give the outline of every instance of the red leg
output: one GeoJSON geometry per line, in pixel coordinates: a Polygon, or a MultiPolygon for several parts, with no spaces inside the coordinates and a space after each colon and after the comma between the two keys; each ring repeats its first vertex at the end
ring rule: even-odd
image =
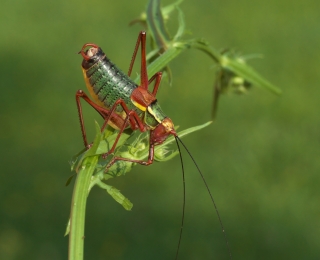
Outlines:
{"type": "MultiPolygon", "coordinates": [[[[92,101],[82,90],[78,90],[76,94],[76,99],[77,105],[80,121],[82,134],[84,143],[86,148],[90,148],[87,141],[85,128],[80,99],[81,98],[83,99],[99,113],[105,120],[105,121],[101,129],[102,132],[110,120],[119,128],[119,132],[115,141],[112,147],[104,156],[105,157],[110,154],[114,151],[121,135],[124,130],[128,124],[130,120],[134,120],[135,124],[130,126],[134,129],[138,129],[142,132],[145,131],[145,127],[143,123],[135,111],[129,110],[124,101],[120,99],[116,101],[112,108],[108,110],[99,106],[92,101]],[[121,105],[127,115],[125,119],[124,119],[117,114],[116,115],[115,111],[118,105],[121,105]]],[[[109,162],[108,168],[113,164],[114,164],[116,160],[121,160],[134,162],[139,163],[144,165],[148,165],[152,163],[154,158],[154,145],[150,145],[150,149],[148,161],[146,163],[145,161],[133,160],[128,159],[119,157],[114,157],[110,163],[109,162]]]]}
{"type": "Polygon", "coordinates": [[[113,144],[111,149],[105,154],[103,156],[105,157],[114,152],[115,149],[121,135],[125,128],[128,126],[129,120],[134,122],[134,125],[130,125],[132,129],[137,129],[137,128],[142,132],[146,131],[144,124],[135,111],[131,110],[129,110],[125,102],[121,99],[117,100],[109,111],[109,116],[105,118],[105,121],[101,129],[102,132],[111,118],[115,113],[115,111],[118,105],[121,105],[126,114],[126,119],[125,117],[124,122],[120,128],[116,139],[113,144]]]}
{"type": "Polygon", "coordinates": [[[122,161],[126,161],[134,163],[138,163],[142,165],[147,166],[153,163],[154,159],[154,145],[151,145],[151,143],[149,149],[149,153],[148,160],[146,161],[139,160],[127,159],[129,158],[116,157],[116,156],[112,158],[112,159],[107,166],[107,167],[105,171],[106,173],[110,167],[117,161],[122,160],[122,161]]]}
{"type": "Polygon", "coordinates": [[[141,76],[140,82],[142,88],[147,89],[149,85],[155,78],[156,80],[152,94],[153,94],[155,97],[158,90],[160,83],[162,75],[162,72],[159,72],[152,76],[150,80],[148,80],[147,70],[146,53],[146,34],[143,30],[139,35],[136,44],[133,54],[128,73],[129,77],[131,74],[132,70],[136,57],[140,44],[141,42],[141,73],[140,78],[141,76]]]}
{"type": "MultiPolygon", "coordinates": [[[[127,115],[122,126],[119,130],[117,137],[113,144],[112,148],[105,154],[103,156],[104,158],[110,154],[114,152],[115,149],[120,137],[126,126],[129,121],[130,118],[133,118],[136,122],[140,131],[143,132],[146,130],[144,124],[135,111],[131,110],[129,110],[126,104],[123,100],[119,99],[115,103],[109,112],[111,114],[105,120],[104,126],[102,127],[102,131],[103,129],[106,125],[109,120],[109,119],[114,113],[118,105],[121,105],[127,115]]],[[[106,169],[106,171],[118,160],[128,161],[129,162],[138,163],[142,165],[147,165],[145,166],[152,164],[154,160],[154,144],[150,143],[148,160],[147,161],[137,160],[127,159],[129,158],[116,157],[112,158],[106,169]]]]}
{"type": "Polygon", "coordinates": [[[148,82],[149,86],[154,80],[156,80],[154,86],[154,88],[152,92],[153,96],[156,96],[161,80],[162,76],[162,72],[158,72],[152,76],[148,82]]]}
{"type": "Polygon", "coordinates": [[[92,107],[105,119],[109,117],[112,115],[110,119],[113,124],[119,128],[124,124],[124,122],[123,118],[116,114],[111,114],[110,111],[104,108],[99,106],[91,100],[89,98],[82,90],[78,90],[76,94],[76,100],[78,112],[81,128],[84,144],[86,148],[89,148],[88,142],[87,140],[85,126],[82,112],[82,108],[80,100],[81,97],[83,99],[92,107]]]}
{"type": "MultiPolygon", "coordinates": [[[[112,115],[115,111],[118,105],[122,105],[121,106],[127,115],[122,126],[119,130],[117,137],[113,144],[111,149],[105,154],[103,156],[104,158],[110,154],[114,152],[115,149],[120,137],[126,126],[129,121],[130,118],[134,119],[136,122],[140,131],[142,132],[146,131],[144,124],[140,118],[135,111],[131,110],[129,110],[126,104],[123,100],[119,99],[115,103],[108,113],[110,113],[109,117],[105,119],[104,127],[107,124],[108,120],[112,115]]],[[[138,163],[142,165],[149,165],[153,163],[154,159],[154,144],[150,142],[148,159],[147,161],[139,160],[135,160],[127,158],[117,157],[117,156],[113,158],[112,159],[109,163],[106,169],[106,172],[116,161],[121,160],[136,163],[138,163]]],[[[103,126],[102,129],[104,128],[103,126]]]]}
{"type": "Polygon", "coordinates": [[[146,52],[146,32],[142,31],[139,34],[137,41],[132,58],[129,68],[128,74],[130,77],[132,70],[133,66],[135,61],[136,55],[139,48],[141,42],[141,63],[140,82],[140,86],[144,88],[144,89],[148,89],[148,78],[147,71],[146,52]]]}

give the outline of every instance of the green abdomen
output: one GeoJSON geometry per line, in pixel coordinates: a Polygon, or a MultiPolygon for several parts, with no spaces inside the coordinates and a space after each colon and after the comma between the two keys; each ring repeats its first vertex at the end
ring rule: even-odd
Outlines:
{"type": "MultiPolygon", "coordinates": [[[[130,97],[132,92],[137,86],[128,76],[119,69],[108,59],[105,56],[104,58],[95,63],[95,64],[86,70],[86,75],[91,87],[98,98],[103,104],[105,108],[110,109],[117,100],[121,98],[126,104],[129,110],[134,110],[140,115],[142,111],[132,104],[130,97]]],[[[119,105],[116,110],[116,112],[122,112],[123,110],[121,106],[119,105]]]]}

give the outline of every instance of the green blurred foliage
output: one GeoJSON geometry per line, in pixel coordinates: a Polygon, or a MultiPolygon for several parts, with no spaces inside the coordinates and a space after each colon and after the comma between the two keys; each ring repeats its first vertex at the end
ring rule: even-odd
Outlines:
{"type": "MultiPolygon", "coordinates": [[[[249,61],[259,72],[283,90],[281,98],[256,88],[245,96],[223,96],[220,101],[217,121],[211,126],[184,139],[203,171],[215,197],[226,229],[234,259],[318,259],[320,255],[319,236],[320,230],[319,123],[319,100],[320,21],[318,1],[275,1],[232,0],[198,1],[185,0],[181,6],[185,15],[187,29],[196,37],[204,37],[217,48],[232,47],[247,53],[263,53],[265,58],[249,61]]],[[[67,259],[68,238],[63,236],[69,215],[72,187],[63,186],[71,172],[67,161],[83,147],[74,97],[76,90],[85,88],[80,68],[81,58],[77,53],[85,42],[96,42],[121,69],[127,70],[138,33],[141,29],[138,24],[128,28],[128,23],[142,12],[147,4],[145,0],[127,1],[14,1],[4,0],[1,4],[0,14],[1,82],[1,118],[0,251],[0,259],[67,259]]],[[[113,182],[134,204],[133,211],[127,212],[102,190],[94,189],[89,196],[86,227],[85,259],[173,259],[178,239],[182,204],[181,174],[179,158],[170,161],[146,167],[136,166],[133,171],[113,182]]],[[[199,52],[190,50],[172,63],[173,83],[171,88],[164,79],[158,98],[164,111],[183,129],[206,122],[210,118],[214,75],[211,60],[199,52]]],[[[224,239],[212,205],[200,179],[188,157],[184,153],[187,172],[187,207],[184,232],[179,259],[227,259],[227,252],[224,239]]],[[[86,106],[85,117],[93,139],[94,123],[100,117],[86,106]]],[[[171,26],[175,27],[175,20],[170,19],[171,26]]]]}

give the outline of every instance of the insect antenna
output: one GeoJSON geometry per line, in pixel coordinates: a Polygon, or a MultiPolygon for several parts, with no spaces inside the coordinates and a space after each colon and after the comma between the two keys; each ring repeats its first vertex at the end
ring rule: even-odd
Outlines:
{"type": "MultiPolygon", "coordinates": [[[[208,185],[198,165],[188,149],[187,148],[186,146],[178,136],[175,136],[175,137],[178,147],[179,152],[181,151],[179,145],[178,146],[178,141],[180,142],[187,152],[192,160],[198,171],[209,194],[210,197],[213,204],[220,223],[221,228],[224,235],[225,240],[230,259],[232,259],[232,256],[225,230],[219,212],[212,194],[208,185]]],[[[183,173],[183,181],[184,191],[185,193],[185,188],[184,171],[183,173]]],[[[182,162],[181,152],[180,154],[181,162],[182,162]]],[[[181,237],[182,230],[182,226],[181,229],[180,235],[181,237]]],[[[184,216],[184,207],[183,209],[183,218],[184,216]]],[[[184,197],[184,205],[185,203],[185,195],[184,197]]],[[[182,170],[183,168],[183,163],[182,165],[182,170]]],[[[179,246],[180,244],[180,239],[179,241],[179,246]]]]}
{"type": "Polygon", "coordinates": [[[182,170],[183,188],[183,199],[182,214],[181,225],[179,238],[178,245],[176,253],[175,260],[179,259],[178,258],[179,251],[182,237],[182,233],[184,224],[185,206],[186,196],[186,192],[185,179],[184,166],[181,151],[180,146],[176,135],[175,137],[176,143],[178,148],[182,170]]]}

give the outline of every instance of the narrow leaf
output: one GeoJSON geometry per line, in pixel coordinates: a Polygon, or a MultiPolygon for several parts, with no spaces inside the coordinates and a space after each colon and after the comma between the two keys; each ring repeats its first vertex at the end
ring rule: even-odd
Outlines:
{"type": "MultiPolygon", "coordinates": [[[[147,69],[148,69],[148,75],[153,75],[158,72],[160,71],[167,66],[169,62],[179,55],[182,51],[186,49],[184,46],[180,46],[179,44],[179,47],[171,47],[157,58],[157,59],[150,64],[147,69]]],[[[135,80],[136,83],[139,83],[140,79],[139,75],[135,80]]]]}
{"type": "Polygon", "coordinates": [[[178,40],[183,36],[185,29],[184,15],[181,9],[177,6],[176,9],[177,7],[178,15],[178,24],[179,22],[178,30],[175,36],[174,35],[174,40],[172,41],[176,41],[178,40]]]}
{"type": "Polygon", "coordinates": [[[149,30],[149,32],[159,48],[166,49],[167,49],[170,42],[170,37],[167,31],[165,26],[164,21],[160,7],[160,0],[150,0],[147,9],[147,23],[149,30]]]}
{"type": "Polygon", "coordinates": [[[103,182],[99,181],[98,183],[97,181],[97,185],[103,189],[106,190],[107,193],[112,196],[113,199],[121,205],[127,210],[131,210],[133,206],[133,204],[117,189],[112,186],[108,185],[103,182]]]}
{"type": "Polygon", "coordinates": [[[254,85],[262,87],[267,89],[278,95],[281,94],[282,91],[261,76],[252,68],[246,64],[233,59],[229,59],[228,57],[222,55],[221,62],[222,67],[227,68],[231,71],[238,75],[242,77],[254,85]]]}
{"type": "Polygon", "coordinates": [[[116,201],[120,204],[127,210],[131,210],[133,206],[133,204],[117,189],[111,186],[108,187],[110,187],[107,191],[113,198],[116,201]]]}
{"type": "MultiPolygon", "coordinates": [[[[192,127],[182,131],[178,132],[177,135],[181,138],[184,136],[196,131],[200,130],[208,126],[213,122],[211,121],[210,121],[206,123],[198,126],[192,127]]],[[[175,142],[175,138],[172,136],[171,135],[168,139],[161,144],[156,146],[155,149],[155,151],[162,149],[169,144],[173,142],[175,142]]],[[[140,158],[142,159],[147,158],[148,154],[149,154],[148,151],[146,152],[141,154],[140,158]]]]}
{"type": "Polygon", "coordinates": [[[178,7],[179,4],[183,2],[183,0],[180,0],[176,1],[176,2],[166,6],[162,8],[161,7],[162,13],[164,17],[167,16],[178,7]]]}

